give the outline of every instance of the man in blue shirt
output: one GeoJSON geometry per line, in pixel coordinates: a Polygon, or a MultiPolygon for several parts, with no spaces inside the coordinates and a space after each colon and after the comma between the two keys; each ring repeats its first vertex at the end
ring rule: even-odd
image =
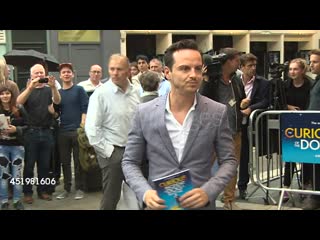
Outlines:
{"type": "Polygon", "coordinates": [[[57,199],[67,198],[71,190],[72,179],[71,166],[71,152],[73,152],[74,165],[75,171],[75,185],[76,193],[74,199],[83,199],[83,172],[82,172],[79,160],[79,150],[77,129],[82,125],[84,125],[88,106],[88,96],[82,86],[74,85],[73,81],[74,75],[73,68],[70,63],[64,63],[59,66],[60,76],[63,84],[62,89],[59,90],[61,97],[61,102],[59,106],[60,114],[60,125],[58,139],[58,143],[64,178],[64,192],[58,195],[57,199]]]}
{"type": "Polygon", "coordinates": [[[170,91],[171,86],[169,81],[165,79],[163,72],[163,65],[161,61],[159,59],[155,58],[149,62],[150,70],[156,72],[161,76],[160,78],[160,82],[158,92],[159,96],[162,96],[168,94],[170,91]]]}

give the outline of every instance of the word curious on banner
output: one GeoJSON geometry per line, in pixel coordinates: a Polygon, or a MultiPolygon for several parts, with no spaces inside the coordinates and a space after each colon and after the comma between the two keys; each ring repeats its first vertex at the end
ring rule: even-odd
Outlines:
{"type": "Polygon", "coordinates": [[[288,162],[318,163],[320,163],[320,113],[282,113],[280,117],[281,137],[282,151],[283,155],[282,157],[283,161],[288,162]]]}

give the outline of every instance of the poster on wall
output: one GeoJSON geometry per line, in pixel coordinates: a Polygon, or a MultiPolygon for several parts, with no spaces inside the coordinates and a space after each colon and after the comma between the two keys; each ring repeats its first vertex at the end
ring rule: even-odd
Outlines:
{"type": "Polygon", "coordinates": [[[276,63],[280,63],[280,51],[269,51],[268,54],[268,61],[269,65],[272,64],[276,63]]]}
{"type": "Polygon", "coordinates": [[[285,162],[316,163],[320,163],[320,112],[309,113],[305,113],[301,111],[296,112],[298,113],[282,113],[280,116],[281,144],[282,148],[282,160],[285,162]]]}

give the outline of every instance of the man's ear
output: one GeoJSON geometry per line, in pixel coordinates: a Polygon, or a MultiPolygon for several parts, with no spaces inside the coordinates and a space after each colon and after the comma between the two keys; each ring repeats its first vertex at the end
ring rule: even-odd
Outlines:
{"type": "Polygon", "coordinates": [[[164,73],[167,80],[171,80],[171,73],[170,69],[166,66],[164,68],[164,73]]]}

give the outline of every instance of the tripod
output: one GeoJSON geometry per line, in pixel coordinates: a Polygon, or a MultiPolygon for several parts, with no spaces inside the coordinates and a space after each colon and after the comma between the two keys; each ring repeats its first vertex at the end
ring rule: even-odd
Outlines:
{"type": "Polygon", "coordinates": [[[287,108],[287,103],[286,98],[283,81],[281,77],[275,77],[270,80],[271,84],[270,93],[270,97],[271,103],[269,108],[273,110],[286,110],[287,108]]]}

